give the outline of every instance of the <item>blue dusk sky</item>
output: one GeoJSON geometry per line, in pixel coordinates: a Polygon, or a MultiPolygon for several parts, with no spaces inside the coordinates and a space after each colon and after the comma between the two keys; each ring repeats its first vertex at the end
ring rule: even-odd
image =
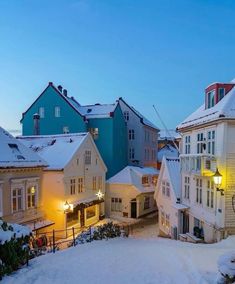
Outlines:
{"type": "Polygon", "coordinates": [[[21,115],[51,81],[56,85],[60,84],[68,90],[69,95],[73,96],[82,104],[113,103],[118,97],[122,97],[158,126],[163,129],[152,107],[154,103],[168,128],[173,128],[202,103],[204,98],[204,87],[215,81],[227,82],[235,77],[235,1],[217,0],[149,0],[144,1],[134,0],[54,0],[0,0],[0,125],[7,129],[21,129],[20,121],[21,115]]]}

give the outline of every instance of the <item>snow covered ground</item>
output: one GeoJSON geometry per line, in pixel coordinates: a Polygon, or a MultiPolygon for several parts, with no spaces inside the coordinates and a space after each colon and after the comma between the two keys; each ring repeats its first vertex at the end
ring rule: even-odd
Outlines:
{"type": "Polygon", "coordinates": [[[57,284],[76,283],[97,284],[95,283],[114,284],[120,283],[129,284],[151,284],[155,283],[160,284],[174,283],[187,284],[194,284],[215,283],[217,272],[217,260],[219,256],[235,248],[235,237],[232,237],[219,243],[209,245],[201,244],[193,244],[177,241],[159,238],[140,239],[128,238],[124,239],[122,238],[105,241],[96,241],[62,251],[36,258],[30,262],[30,266],[22,269],[16,273],[4,278],[2,282],[4,284],[9,283],[26,284],[47,284],[52,283],[57,284]]]}

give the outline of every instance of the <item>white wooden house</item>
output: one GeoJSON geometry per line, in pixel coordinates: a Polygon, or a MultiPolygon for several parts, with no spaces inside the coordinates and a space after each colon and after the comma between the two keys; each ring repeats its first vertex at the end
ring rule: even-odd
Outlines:
{"type": "Polygon", "coordinates": [[[105,176],[107,170],[105,165],[90,134],[88,133],[78,133],[74,134],[49,135],[41,136],[23,136],[18,139],[39,155],[48,163],[48,167],[44,171],[42,185],[42,205],[47,217],[55,222],[54,229],[65,229],[74,226],[80,227],[92,225],[98,221],[101,215],[104,215],[105,176]]]}
{"type": "Polygon", "coordinates": [[[205,93],[205,100],[202,106],[189,116],[177,127],[182,136],[182,152],[180,156],[181,164],[181,196],[182,202],[189,207],[184,216],[184,230],[189,233],[205,240],[205,242],[213,242],[225,237],[230,234],[235,234],[235,85],[233,81],[230,83],[214,83],[206,88],[205,93]],[[213,177],[216,171],[217,168],[222,176],[222,184],[215,185],[213,177]]]}
{"type": "Polygon", "coordinates": [[[132,166],[128,166],[111,178],[106,182],[106,210],[107,216],[116,217],[120,217],[139,218],[139,217],[150,213],[156,211],[156,204],[154,200],[153,196],[155,189],[158,175],[159,171],[154,168],[150,168],[146,167],[144,168],[132,166]]]}
{"type": "Polygon", "coordinates": [[[179,158],[169,157],[164,156],[162,162],[156,189],[154,196],[158,207],[159,225],[159,235],[164,237],[168,237],[178,239],[179,234],[181,229],[182,216],[183,212],[189,207],[180,203],[181,195],[180,172],[180,162],[179,158]]]}

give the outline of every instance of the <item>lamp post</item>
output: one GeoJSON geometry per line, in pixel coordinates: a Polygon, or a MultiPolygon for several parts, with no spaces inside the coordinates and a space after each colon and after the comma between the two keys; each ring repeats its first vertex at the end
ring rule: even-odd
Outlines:
{"type": "Polygon", "coordinates": [[[63,206],[64,206],[64,213],[68,213],[72,211],[73,211],[73,206],[70,204],[69,204],[67,200],[66,201],[63,206]]]}
{"type": "Polygon", "coordinates": [[[219,171],[217,167],[215,174],[211,177],[213,177],[214,184],[216,185],[216,190],[220,192],[222,197],[224,194],[224,189],[220,188],[220,187],[222,183],[222,176],[219,171]]]}

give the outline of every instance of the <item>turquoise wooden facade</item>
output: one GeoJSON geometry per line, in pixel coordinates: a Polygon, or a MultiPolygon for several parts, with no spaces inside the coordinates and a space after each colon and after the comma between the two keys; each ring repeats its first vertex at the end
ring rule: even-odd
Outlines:
{"type": "Polygon", "coordinates": [[[22,126],[22,134],[25,136],[34,135],[34,121],[33,117],[35,113],[39,113],[39,108],[44,108],[44,117],[40,117],[40,135],[62,134],[64,130],[64,126],[68,128],[70,133],[83,132],[87,132],[91,128],[98,128],[98,137],[94,140],[101,155],[108,169],[107,178],[111,177],[124,168],[128,164],[127,155],[128,144],[127,141],[127,130],[124,118],[119,104],[116,105],[113,112],[108,115],[99,117],[89,118],[87,120],[86,116],[81,114],[78,109],[79,104],[74,102],[68,97],[64,95],[51,83],[33,103],[23,115],[21,120],[22,126]],[[55,108],[60,107],[60,113],[59,117],[55,117],[55,108]]]}

